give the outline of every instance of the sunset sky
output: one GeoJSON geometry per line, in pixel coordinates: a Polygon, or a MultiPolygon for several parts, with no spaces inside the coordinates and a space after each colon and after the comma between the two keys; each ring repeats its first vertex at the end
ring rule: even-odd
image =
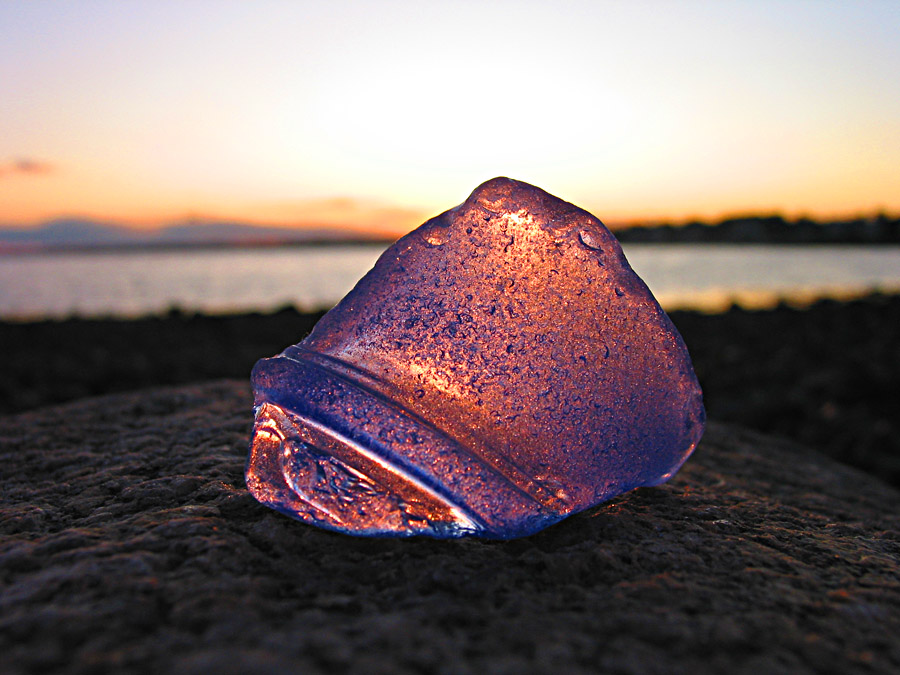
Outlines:
{"type": "Polygon", "coordinates": [[[57,2],[0,0],[0,224],[29,225],[58,216],[86,216],[147,226],[190,217],[240,219],[279,224],[346,224],[387,232],[401,232],[464,199],[476,185],[498,174],[525,180],[588,209],[607,222],[716,217],[733,213],[772,212],[819,217],[900,210],[900,1],[736,2],[427,2],[173,1],[57,2]]]}

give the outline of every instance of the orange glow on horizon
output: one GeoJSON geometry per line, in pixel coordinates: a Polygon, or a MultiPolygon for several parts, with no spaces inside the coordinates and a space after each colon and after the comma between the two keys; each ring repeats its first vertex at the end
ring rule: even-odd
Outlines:
{"type": "MultiPolygon", "coordinates": [[[[461,202],[468,193],[449,198],[442,203],[428,203],[425,199],[408,201],[419,206],[401,206],[366,198],[341,197],[268,201],[240,199],[236,197],[218,198],[208,195],[158,195],[119,184],[112,188],[113,181],[75,179],[58,170],[41,171],[39,175],[25,175],[0,178],[0,226],[31,227],[56,218],[82,218],[145,229],[186,221],[234,222],[288,228],[335,227],[388,236],[400,236],[441,212],[461,202]]],[[[598,197],[583,189],[563,197],[589,211],[614,228],[653,222],[683,223],[692,221],[713,222],[737,215],[780,215],[786,218],[807,217],[822,221],[900,212],[900,204],[854,197],[849,190],[842,194],[837,188],[822,196],[818,184],[791,192],[786,188],[778,200],[762,195],[755,198],[738,194],[717,196],[704,202],[672,194],[646,200],[646,206],[628,206],[629,201],[640,203],[642,197],[629,195],[598,197]]]]}
{"type": "Polygon", "coordinates": [[[530,183],[583,207],[608,223],[711,221],[736,212],[819,218],[900,211],[900,99],[896,95],[900,16],[888,3],[687,3],[609,3],[574,0],[564,13],[538,2],[476,4],[391,2],[204,4],[125,5],[99,2],[58,12],[47,3],[0,3],[0,102],[0,225],[31,226],[53,218],[77,216],[147,228],[190,218],[284,226],[338,226],[396,235],[461,202],[481,182],[503,175],[530,183]]]}

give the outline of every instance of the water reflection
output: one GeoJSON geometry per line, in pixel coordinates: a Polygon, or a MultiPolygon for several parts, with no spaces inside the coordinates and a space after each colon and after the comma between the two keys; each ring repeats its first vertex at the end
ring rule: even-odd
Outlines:
{"type": "MultiPolygon", "coordinates": [[[[331,307],[372,267],[384,246],[354,246],[136,253],[77,253],[0,257],[0,316],[22,318],[64,317],[70,314],[132,316],[166,312],[171,306],[202,312],[266,311],[290,304],[304,310],[331,307]]],[[[749,307],[767,307],[785,299],[801,305],[822,297],[849,298],[875,290],[900,292],[900,246],[841,246],[628,244],[624,248],[628,259],[666,309],[695,308],[718,312],[734,302],[749,307]]]]}

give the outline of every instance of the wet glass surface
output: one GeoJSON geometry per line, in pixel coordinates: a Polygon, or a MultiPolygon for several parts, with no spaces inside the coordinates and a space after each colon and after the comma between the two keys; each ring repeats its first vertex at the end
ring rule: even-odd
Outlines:
{"type": "Polygon", "coordinates": [[[695,448],[705,424],[701,393],[683,341],[644,283],[631,269],[617,241],[596,217],[531,185],[502,178],[483,183],[463,204],[431,220],[391,246],[352,291],[322,319],[306,340],[255,366],[256,421],[247,473],[248,487],[260,502],[314,525],[358,535],[455,537],[466,535],[506,538],[526,535],[628,490],[667,481],[695,448]]]}

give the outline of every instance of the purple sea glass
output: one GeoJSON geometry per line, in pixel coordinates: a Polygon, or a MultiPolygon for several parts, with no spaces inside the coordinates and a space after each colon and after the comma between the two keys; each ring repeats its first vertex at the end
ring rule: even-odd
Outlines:
{"type": "Polygon", "coordinates": [[[670,479],[696,446],[705,426],[701,392],[682,338],[639,277],[630,268],[615,237],[594,216],[531,185],[501,177],[484,183],[461,205],[429,221],[391,246],[355,288],[320,321],[308,338],[273,358],[259,360],[253,371],[256,419],[245,479],[257,500],[290,516],[324,528],[357,535],[457,537],[469,535],[503,539],[524,536],[635,487],[656,485],[670,479]]]}

